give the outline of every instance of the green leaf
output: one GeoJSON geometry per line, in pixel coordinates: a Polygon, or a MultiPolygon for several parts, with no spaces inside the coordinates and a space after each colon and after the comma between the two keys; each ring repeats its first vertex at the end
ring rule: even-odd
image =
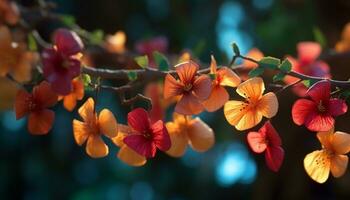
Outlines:
{"type": "Polygon", "coordinates": [[[61,20],[63,23],[65,25],[69,27],[71,27],[75,25],[76,23],[75,17],[71,15],[61,15],[61,20]]]}
{"type": "Polygon", "coordinates": [[[291,62],[287,59],[285,59],[285,61],[284,59],[279,67],[283,72],[290,72],[292,68],[292,66],[291,62]]]}
{"type": "Polygon", "coordinates": [[[129,71],[127,75],[128,75],[128,79],[131,81],[133,81],[137,79],[137,73],[134,71],[129,71]]]}
{"type": "Polygon", "coordinates": [[[210,72],[209,77],[212,79],[210,80],[215,80],[216,78],[216,74],[211,74],[210,72]]]}
{"type": "Polygon", "coordinates": [[[279,73],[273,76],[273,82],[282,81],[286,75],[285,73],[279,73]]]}
{"type": "Polygon", "coordinates": [[[149,66],[149,61],[147,55],[143,55],[145,56],[139,56],[134,58],[134,59],[138,65],[142,68],[145,68],[149,66]]]}
{"type": "Polygon", "coordinates": [[[162,71],[168,71],[169,69],[169,62],[166,56],[161,53],[157,51],[153,52],[153,57],[157,65],[159,70],[162,71]]]}
{"type": "Polygon", "coordinates": [[[342,92],[341,95],[342,96],[346,99],[348,99],[350,96],[350,91],[349,90],[345,90],[347,91],[342,92]]]}
{"type": "Polygon", "coordinates": [[[327,43],[327,42],[326,38],[322,32],[318,27],[314,27],[313,32],[316,43],[317,41],[322,47],[326,47],[327,43]]]}
{"type": "Polygon", "coordinates": [[[93,44],[99,44],[103,42],[104,34],[105,33],[101,30],[96,30],[92,32],[91,31],[90,38],[90,42],[93,44]]]}
{"type": "Polygon", "coordinates": [[[258,67],[256,68],[255,68],[249,72],[248,76],[249,74],[249,77],[253,78],[251,77],[254,77],[259,76],[264,73],[264,68],[258,67]]]}
{"type": "Polygon", "coordinates": [[[263,68],[276,69],[277,69],[280,64],[280,59],[272,57],[266,57],[262,58],[259,62],[259,66],[263,68]]]}
{"type": "Polygon", "coordinates": [[[309,88],[310,87],[317,82],[319,81],[313,80],[303,80],[302,82],[305,86],[309,88]]]}
{"type": "Polygon", "coordinates": [[[30,51],[37,51],[38,49],[36,41],[33,35],[32,34],[28,34],[28,47],[30,51]]]}
{"type": "Polygon", "coordinates": [[[238,45],[236,43],[232,43],[233,53],[234,51],[235,55],[240,55],[240,51],[238,45]]]}

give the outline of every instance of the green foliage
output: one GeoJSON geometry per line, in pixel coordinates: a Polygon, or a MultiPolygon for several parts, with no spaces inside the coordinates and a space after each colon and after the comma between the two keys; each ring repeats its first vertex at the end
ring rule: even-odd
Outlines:
{"type": "Polygon", "coordinates": [[[63,23],[65,25],[69,27],[73,27],[76,23],[75,17],[71,15],[61,15],[61,20],[63,23]]]}
{"type": "Polygon", "coordinates": [[[104,32],[102,30],[96,29],[98,30],[93,30],[95,31],[91,32],[90,37],[89,39],[92,44],[99,44],[103,42],[104,36],[104,32]]]}
{"type": "Polygon", "coordinates": [[[240,51],[239,48],[236,43],[232,43],[233,53],[234,51],[235,55],[240,55],[240,51]]]}
{"type": "Polygon", "coordinates": [[[273,76],[273,82],[282,81],[284,79],[285,75],[285,73],[281,72],[273,76]]]}
{"type": "Polygon", "coordinates": [[[35,39],[33,35],[32,34],[28,34],[28,49],[31,51],[37,51],[38,49],[38,47],[35,39]]]}
{"type": "Polygon", "coordinates": [[[326,38],[322,32],[318,27],[314,27],[313,32],[316,43],[317,41],[322,47],[326,47],[327,43],[327,42],[326,38]]]}
{"type": "Polygon", "coordinates": [[[290,72],[292,68],[292,66],[291,62],[287,59],[285,59],[285,61],[284,59],[280,65],[279,64],[279,69],[284,72],[290,72]]]}
{"type": "Polygon", "coordinates": [[[258,63],[259,63],[259,67],[271,69],[277,69],[278,67],[281,63],[280,59],[272,57],[265,57],[261,59],[258,63]]]}
{"type": "Polygon", "coordinates": [[[251,77],[254,77],[259,76],[263,74],[264,72],[264,68],[258,67],[256,68],[255,68],[249,72],[248,76],[249,74],[249,77],[253,78],[251,77]]]}
{"type": "Polygon", "coordinates": [[[92,80],[89,74],[82,74],[81,77],[82,80],[84,85],[85,90],[90,91],[94,90],[94,88],[92,86],[92,80]]]}
{"type": "Polygon", "coordinates": [[[128,75],[128,79],[131,81],[135,81],[137,78],[137,73],[134,71],[129,71],[127,75],[128,75]]]}
{"type": "Polygon", "coordinates": [[[145,56],[139,56],[134,58],[135,62],[142,68],[147,68],[149,65],[149,61],[147,55],[143,55],[145,56]]]}
{"type": "Polygon", "coordinates": [[[161,53],[157,51],[156,51],[154,52],[153,53],[153,57],[159,70],[162,71],[168,71],[169,69],[169,62],[166,56],[161,53]]]}
{"type": "Polygon", "coordinates": [[[210,76],[211,80],[215,80],[216,78],[216,74],[213,74],[209,73],[209,78],[210,76]]]}

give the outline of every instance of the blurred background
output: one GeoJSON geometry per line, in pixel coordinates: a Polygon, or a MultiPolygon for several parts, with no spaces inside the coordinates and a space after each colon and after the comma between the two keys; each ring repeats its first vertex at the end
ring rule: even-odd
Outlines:
{"type": "MultiPolygon", "coordinates": [[[[85,149],[75,144],[71,128],[72,119],[79,117],[63,109],[61,105],[56,106],[56,120],[53,129],[47,136],[37,137],[29,135],[26,129],[26,120],[15,121],[14,111],[3,109],[0,113],[0,199],[65,199],[80,200],[107,199],[155,200],[166,199],[175,200],[206,199],[350,199],[350,172],[338,179],[331,177],[326,183],[321,185],[312,181],[304,171],[303,162],[305,155],[321,147],[314,134],[294,125],[291,118],[291,106],[297,98],[292,92],[287,91],[279,96],[280,106],[278,114],[272,121],[282,138],[285,151],[285,160],[279,172],[274,174],[265,165],[264,156],[253,154],[246,144],[245,133],[239,133],[225,121],[222,110],[212,113],[201,113],[201,118],[214,129],[216,136],[216,145],[206,153],[196,153],[189,148],[183,158],[175,159],[161,153],[143,167],[139,168],[127,166],[116,158],[117,148],[110,143],[110,155],[101,159],[92,159],[86,155],[85,149]]],[[[243,53],[247,53],[252,47],[257,47],[266,55],[282,58],[286,55],[296,55],[296,44],[301,41],[316,41],[320,33],[324,39],[324,51],[331,51],[340,38],[343,27],[350,19],[350,0],[319,1],[305,0],[147,0],[74,0],[56,0],[57,6],[56,12],[73,16],[81,27],[87,30],[113,34],[117,31],[124,31],[127,37],[126,48],[131,52],[146,53],[139,49],[137,44],[155,37],[163,41],[160,51],[170,55],[178,55],[185,50],[191,50],[192,55],[205,63],[209,63],[211,52],[215,55],[219,64],[227,64],[232,54],[231,43],[236,42],[243,53]]],[[[113,111],[119,122],[126,122],[125,117],[130,108],[119,106],[118,97],[109,92],[101,92],[98,108],[107,107],[113,111]]],[[[350,77],[350,57],[337,58],[333,57],[325,60],[331,67],[332,76],[336,79],[345,80],[350,77]]],[[[91,46],[87,48],[91,55],[93,65],[118,68],[124,61],[110,55],[105,56],[99,48],[91,46]]],[[[335,129],[350,133],[349,123],[350,118],[348,114],[338,118],[335,129]]],[[[42,23],[36,27],[46,39],[50,38],[50,33],[57,25],[42,23]]],[[[32,0],[22,0],[23,5],[32,5],[32,0]]],[[[167,118],[171,120],[171,108],[167,118]]]]}

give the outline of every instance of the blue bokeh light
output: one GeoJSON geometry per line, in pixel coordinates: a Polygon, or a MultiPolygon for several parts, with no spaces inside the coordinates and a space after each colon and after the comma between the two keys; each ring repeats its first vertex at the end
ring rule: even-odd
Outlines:
{"type": "Polygon", "coordinates": [[[270,8],[273,2],[273,0],[253,0],[252,2],[254,7],[261,10],[265,10],[269,8],[270,8]]]}
{"type": "Polygon", "coordinates": [[[20,130],[25,124],[25,119],[23,118],[19,120],[16,120],[16,116],[14,112],[15,111],[8,111],[3,113],[2,122],[3,127],[8,130],[11,131],[15,132],[20,130]]]}

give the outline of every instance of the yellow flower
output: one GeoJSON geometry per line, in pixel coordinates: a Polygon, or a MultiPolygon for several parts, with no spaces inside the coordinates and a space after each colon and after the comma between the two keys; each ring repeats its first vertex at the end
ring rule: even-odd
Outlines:
{"type": "Polygon", "coordinates": [[[237,88],[237,93],[246,99],[243,101],[238,101],[234,100],[232,101],[228,101],[224,106],[224,114],[228,122],[238,130],[244,130],[249,129],[255,126],[261,122],[263,116],[269,118],[271,118],[275,116],[278,110],[278,101],[276,96],[274,93],[270,92],[263,95],[265,88],[263,80],[259,77],[255,77],[248,80],[240,84],[237,88]]]}
{"type": "Polygon", "coordinates": [[[304,160],[304,167],[308,175],[315,181],[319,183],[323,183],[328,179],[330,171],[334,177],[338,177],[342,176],[345,172],[348,164],[348,156],[346,155],[350,150],[350,134],[338,131],[334,133],[334,127],[330,130],[325,132],[318,132],[317,137],[322,145],[322,150],[318,150],[308,154],[304,160]]]}

